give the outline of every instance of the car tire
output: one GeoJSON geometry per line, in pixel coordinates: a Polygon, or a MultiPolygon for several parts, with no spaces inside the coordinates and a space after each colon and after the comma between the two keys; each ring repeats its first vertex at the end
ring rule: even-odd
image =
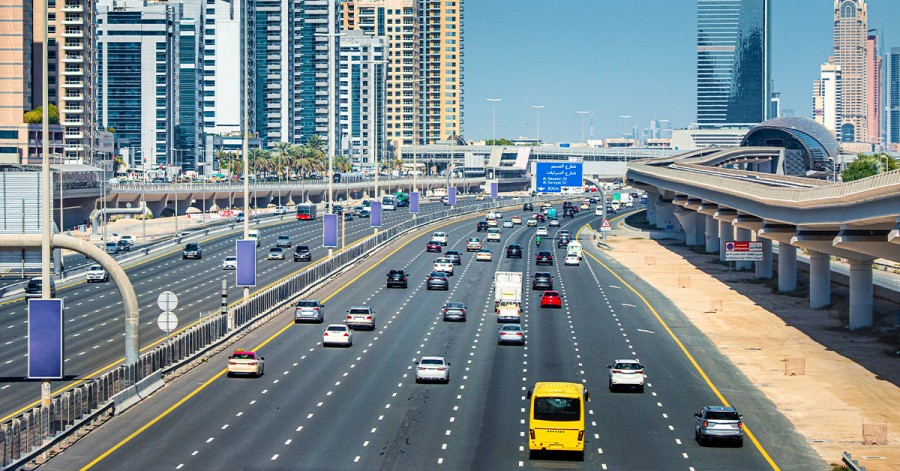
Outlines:
{"type": "Polygon", "coordinates": [[[637,387],[637,392],[642,393],[644,392],[644,387],[645,386],[641,385],[637,387]]]}
{"type": "Polygon", "coordinates": [[[738,447],[743,447],[743,439],[742,437],[737,440],[736,445],[738,447]]]}
{"type": "Polygon", "coordinates": [[[612,385],[611,379],[608,384],[608,387],[610,392],[614,392],[615,389],[613,383],[612,385]]]}

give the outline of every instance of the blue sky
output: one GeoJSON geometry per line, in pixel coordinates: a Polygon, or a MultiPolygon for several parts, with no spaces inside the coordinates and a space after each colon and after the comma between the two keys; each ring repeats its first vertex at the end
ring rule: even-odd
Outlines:
{"type": "MultiPolygon", "coordinates": [[[[622,135],[626,126],[622,115],[631,115],[629,126],[647,127],[651,119],[669,119],[675,128],[684,127],[696,119],[695,77],[696,61],[696,0],[466,0],[464,21],[465,61],[465,113],[464,136],[471,141],[491,138],[491,105],[485,98],[502,98],[496,105],[497,137],[536,136],[536,111],[528,106],[545,105],[540,111],[540,135],[546,141],[580,141],[581,117],[576,111],[594,109],[595,138],[622,135]]],[[[833,0],[772,0],[772,69],[776,91],[782,92],[782,108],[794,109],[797,116],[810,116],[812,83],[819,75],[819,66],[832,54],[833,0]]],[[[869,0],[869,28],[880,28],[884,34],[884,48],[900,47],[900,0],[869,0]]],[[[589,127],[585,119],[585,137],[589,127]]]]}

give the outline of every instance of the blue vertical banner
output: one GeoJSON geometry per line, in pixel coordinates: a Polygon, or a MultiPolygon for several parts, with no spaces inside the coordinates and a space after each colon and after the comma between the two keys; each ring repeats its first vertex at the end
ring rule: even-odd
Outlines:
{"type": "Polygon", "coordinates": [[[248,240],[237,240],[235,247],[237,262],[235,274],[236,278],[236,286],[241,287],[252,287],[256,286],[257,271],[256,262],[256,240],[250,239],[248,240]]]}
{"type": "Polygon", "coordinates": [[[409,212],[414,214],[419,212],[419,192],[411,192],[409,196],[410,200],[409,212]]]}
{"type": "Polygon", "coordinates": [[[448,201],[451,206],[455,205],[456,203],[456,189],[455,187],[452,187],[448,188],[448,201]]]}
{"type": "Polygon", "coordinates": [[[371,209],[370,218],[370,227],[376,228],[381,227],[382,223],[382,203],[379,201],[372,201],[370,211],[371,209]]]}
{"type": "Polygon", "coordinates": [[[29,299],[28,304],[28,379],[63,379],[63,299],[29,299]]]}
{"type": "Polygon", "coordinates": [[[337,242],[338,238],[337,227],[337,220],[338,216],[335,214],[325,214],[323,217],[323,246],[329,248],[333,248],[338,246],[337,242]]]}
{"type": "Polygon", "coordinates": [[[490,185],[490,194],[491,198],[497,198],[498,196],[498,182],[491,182],[490,185]]]}

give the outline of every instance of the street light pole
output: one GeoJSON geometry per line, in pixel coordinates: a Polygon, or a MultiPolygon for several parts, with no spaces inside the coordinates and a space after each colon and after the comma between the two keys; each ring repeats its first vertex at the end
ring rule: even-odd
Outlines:
{"type": "MultiPolygon", "coordinates": [[[[243,239],[247,240],[249,236],[249,163],[248,159],[249,149],[249,95],[250,91],[249,82],[249,36],[250,32],[249,19],[250,17],[248,9],[249,5],[249,0],[244,0],[241,14],[244,18],[243,65],[242,69],[244,86],[243,89],[243,127],[242,152],[243,174],[243,200],[244,206],[243,239]]],[[[243,287],[243,302],[248,304],[250,296],[249,286],[243,287]]],[[[229,327],[233,329],[234,325],[233,313],[228,320],[229,327]]]]}
{"type": "Polygon", "coordinates": [[[576,113],[581,115],[581,142],[585,142],[584,133],[585,116],[591,113],[589,112],[591,111],[576,111],[576,113]]]}
{"type": "Polygon", "coordinates": [[[537,119],[536,124],[536,132],[537,134],[536,138],[539,143],[540,139],[540,110],[545,107],[543,106],[545,105],[532,105],[530,107],[536,110],[537,119]]]}
{"type": "Polygon", "coordinates": [[[623,139],[627,139],[628,127],[628,120],[633,116],[629,115],[620,115],[620,118],[624,119],[625,123],[625,134],[623,134],[623,139]]]}
{"type": "Polygon", "coordinates": [[[496,138],[495,115],[495,109],[496,103],[501,101],[501,98],[487,98],[487,102],[491,102],[492,106],[492,137],[493,145],[497,145],[496,138]]]}
{"type": "MultiPolygon", "coordinates": [[[[328,21],[328,33],[315,33],[315,36],[322,37],[326,37],[328,42],[327,46],[328,62],[327,72],[328,78],[328,154],[327,158],[328,197],[327,214],[333,214],[333,182],[334,180],[333,161],[335,146],[334,93],[335,95],[334,78],[334,64],[335,60],[334,53],[334,42],[336,38],[344,34],[334,32],[334,6],[333,2],[329,2],[328,21]]],[[[329,249],[329,256],[333,253],[332,249],[329,249]]]]}
{"type": "MultiPolygon", "coordinates": [[[[48,27],[49,1],[41,0],[43,4],[41,19],[44,41],[42,48],[42,134],[41,199],[42,238],[41,251],[41,279],[42,283],[41,298],[45,300],[51,299],[50,272],[51,240],[52,232],[50,227],[51,221],[51,194],[49,155],[49,142],[50,138],[49,125],[49,79],[48,60],[49,36],[48,27]]],[[[43,380],[41,384],[41,405],[47,407],[51,406],[51,388],[49,380],[43,380]]]]}

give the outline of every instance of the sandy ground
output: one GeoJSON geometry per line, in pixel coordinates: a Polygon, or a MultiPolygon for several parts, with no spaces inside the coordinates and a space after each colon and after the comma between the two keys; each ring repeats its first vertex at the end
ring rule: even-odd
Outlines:
{"type": "MultiPolygon", "coordinates": [[[[774,294],[768,284],[755,282],[752,273],[730,273],[727,266],[718,263],[718,255],[700,254],[678,242],[614,238],[607,239],[614,248],[609,255],[662,292],[754,383],[767,386],[760,388],[828,463],[841,463],[841,452],[847,451],[870,471],[900,470],[900,358],[893,352],[896,348],[878,341],[874,333],[851,333],[843,329],[842,315],[846,318],[846,294],[834,288],[831,309],[811,310],[805,297],[774,294]],[[863,445],[863,423],[886,428],[887,444],[863,445]],[[783,364],[788,357],[804,359],[806,374],[786,375],[783,364]]],[[[876,306],[882,313],[899,312],[897,306],[876,306]]],[[[805,283],[804,276],[798,276],[798,282],[805,283]]]]}

